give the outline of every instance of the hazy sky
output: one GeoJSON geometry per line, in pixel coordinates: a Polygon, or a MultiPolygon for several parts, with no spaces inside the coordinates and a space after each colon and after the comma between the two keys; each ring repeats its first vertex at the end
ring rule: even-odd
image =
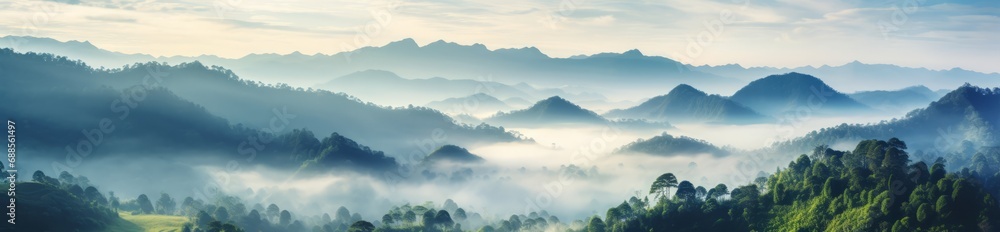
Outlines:
{"type": "Polygon", "coordinates": [[[275,1],[247,0],[120,0],[104,1],[92,0],[20,1],[0,0],[0,34],[50,37],[60,40],[88,40],[99,47],[120,52],[159,55],[189,55],[211,54],[226,57],[240,57],[249,53],[334,53],[361,46],[378,46],[405,38],[413,38],[421,45],[442,39],[463,44],[481,43],[490,48],[535,46],[551,56],[561,57],[602,52],[620,52],[637,47],[646,54],[665,56],[691,64],[715,64],[738,63],[747,66],[767,66],[840,65],[854,60],[938,69],[957,67],[986,72],[1000,72],[1000,0],[971,1],[908,0],[888,1],[833,0],[825,1],[773,0],[721,0],[711,1],[665,0],[654,1],[556,0],[462,1],[452,0],[350,1],[338,0],[297,0],[275,1]]]}

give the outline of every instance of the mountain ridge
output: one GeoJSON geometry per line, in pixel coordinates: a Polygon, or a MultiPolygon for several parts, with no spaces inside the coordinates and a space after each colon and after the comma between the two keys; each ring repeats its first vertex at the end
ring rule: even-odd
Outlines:
{"type": "Polygon", "coordinates": [[[870,108],[858,102],[846,95],[835,90],[817,77],[806,74],[793,72],[789,73],[772,75],[752,81],[732,95],[730,99],[763,113],[774,116],[793,111],[807,110],[816,113],[834,114],[870,110],[870,108]]]}
{"type": "Polygon", "coordinates": [[[499,113],[489,118],[485,119],[485,121],[502,125],[537,126],[540,125],[565,124],[601,124],[609,122],[596,113],[583,108],[558,96],[554,96],[537,102],[529,108],[503,113],[499,113]]]}
{"type": "Polygon", "coordinates": [[[665,95],[654,97],[633,107],[613,110],[603,114],[607,117],[632,118],[662,121],[668,121],[672,123],[692,122],[724,123],[729,124],[758,123],[772,120],[743,105],[717,95],[710,95],[687,84],[680,84],[665,95]]]}

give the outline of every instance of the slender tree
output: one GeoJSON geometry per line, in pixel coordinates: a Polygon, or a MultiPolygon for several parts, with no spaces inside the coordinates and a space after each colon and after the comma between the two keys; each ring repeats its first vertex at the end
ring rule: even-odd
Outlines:
{"type": "Polygon", "coordinates": [[[658,198],[662,198],[666,197],[672,187],[676,187],[678,183],[676,177],[671,173],[666,173],[661,175],[655,180],[651,186],[650,190],[650,194],[657,194],[658,198]]]}

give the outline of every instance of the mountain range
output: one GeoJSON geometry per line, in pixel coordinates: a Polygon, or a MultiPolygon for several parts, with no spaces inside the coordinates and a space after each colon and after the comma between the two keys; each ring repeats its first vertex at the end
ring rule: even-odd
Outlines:
{"type": "Polygon", "coordinates": [[[999,73],[982,73],[956,68],[945,70],[933,70],[882,64],[867,64],[856,61],[839,66],[802,67],[794,68],[756,67],[747,68],[737,64],[710,66],[694,66],[659,56],[649,56],[635,50],[618,53],[603,53],[565,58],[550,57],[534,47],[489,49],[483,44],[463,45],[438,40],[420,47],[413,39],[405,39],[377,47],[365,47],[332,55],[324,54],[307,55],[296,52],[288,54],[251,54],[238,58],[225,58],[208,55],[192,57],[179,56],[159,57],[143,54],[124,54],[101,49],[87,41],[59,41],[47,38],[7,36],[0,39],[11,41],[16,51],[31,51],[58,54],[82,60],[93,66],[116,67],[137,62],[158,61],[174,64],[198,61],[208,66],[219,65],[239,73],[242,78],[267,83],[285,83],[298,87],[308,87],[327,82],[334,78],[365,70],[390,70],[405,77],[441,77],[451,79],[472,79],[488,76],[495,82],[504,83],[527,82],[548,88],[564,87],[568,83],[588,89],[606,89],[607,94],[626,99],[661,94],[662,89],[684,84],[698,86],[710,92],[723,93],[734,91],[755,78],[776,73],[798,72],[820,76],[831,85],[842,91],[852,92],[885,89],[898,89],[916,85],[924,85],[933,89],[952,89],[966,82],[976,85],[990,85],[1000,78],[999,73]]]}
{"type": "Polygon", "coordinates": [[[438,77],[423,79],[405,79],[392,72],[380,70],[365,70],[346,75],[315,86],[315,88],[344,93],[379,104],[393,106],[422,105],[448,98],[458,98],[481,93],[501,98],[521,98],[537,100],[549,96],[558,95],[577,100],[594,100],[601,101],[607,99],[603,96],[595,93],[571,93],[558,89],[537,89],[527,84],[509,85],[487,80],[460,79],[455,80],[438,77]]]}
{"type": "Polygon", "coordinates": [[[434,164],[442,162],[467,163],[480,163],[486,161],[481,157],[471,153],[466,149],[458,146],[452,145],[444,145],[432,152],[424,158],[423,162],[427,164],[434,164]]]}
{"type": "Polygon", "coordinates": [[[514,109],[502,101],[490,95],[483,93],[478,93],[469,96],[457,98],[450,98],[439,101],[430,102],[426,106],[446,113],[457,114],[490,115],[503,111],[508,111],[514,109]]]}
{"type": "MultiPolygon", "coordinates": [[[[103,120],[119,121],[114,135],[164,144],[141,144],[121,140],[122,150],[133,148],[153,152],[160,148],[181,147],[196,149],[221,149],[228,153],[244,141],[261,133],[279,135],[297,128],[307,128],[321,135],[338,134],[398,156],[414,152],[420,148],[409,141],[413,138],[434,138],[420,143],[443,143],[468,145],[484,143],[519,141],[519,137],[500,128],[484,125],[472,126],[455,124],[453,119],[437,111],[422,107],[388,108],[327,91],[305,90],[282,85],[271,86],[240,79],[231,71],[216,67],[207,67],[199,63],[186,63],[174,66],[156,63],[137,64],[113,70],[96,70],[82,63],[46,54],[24,54],[3,48],[0,52],[0,66],[4,71],[0,76],[6,88],[0,96],[20,100],[11,102],[0,109],[0,113],[16,119],[24,119],[23,124],[32,132],[24,134],[26,144],[39,143],[37,147],[61,147],[78,142],[81,137],[80,131],[93,127],[103,120]]],[[[111,150],[113,141],[103,141],[102,151],[111,150]]]]}
{"type": "Polygon", "coordinates": [[[687,65],[692,70],[710,73],[721,76],[741,79],[745,81],[750,81],[757,77],[780,73],[787,73],[791,72],[806,73],[821,77],[831,86],[843,91],[853,92],[892,89],[900,89],[912,86],[923,85],[933,89],[953,89],[966,83],[983,86],[993,85],[1000,77],[1000,73],[985,73],[972,71],[959,68],[954,68],[943,70],[934,70],[923,68],[904,67],[890,64],[879,64],[863,63],[859,61],[853,61],[842,65],[823,65],[818,67],[808,66],[789,68],[763,67],[744,67],[738,64],[734,64],[711,66],[707,65],[697,66],[687,65]]]}
{"type": "MultiPolygon", "coordinates": [[[[959,151],[967,146],[978,147],[1000,146],[1000,140],[997,133],[1000,129],[1000,88],[983,88],[966,84],[954,90],[923,108],[908,112],[904,118],[888,120],[873,124],[844,124],[811,132],[802,137],[775,144],[772,149],[776,151],[807,152],[820,145],[828,145],[847,144],[866,139],[895,137],[908,142],[910,149],[936,153],[949,153],[959,151]]],[[[933,161],[931,156],[927,162],[933,161]]]]}
{"type": "Polygon", "coordinates": [[[647,139],[641,139],[625,145],[618,149],[617,153],[630,152],[635,152],[653,155],[664,156],[680,156],[685,155],[708,154],[715,156],[724,156],[730,153],[705,141],[684,136],[673,136],[664,132],[663,134],[647,139]]]}
{"type": "Polygon", "coordinates": [[[907,111],[923,107],[942,96],[942,94],[937,93],[922,85],[895,90],[887,90],[863,91],[849,94],[850,97],[862,103],[877,109],[890,112],[896,112],[907,111]]]}
{"type": "Polygon", "coordinates": [[[681,84],[674,88],[667,94],[652,98],[634,107],[609,111],[603,115],[609,118],[624,118],[643,119],[655,121],[667,121],[673,123],[695,122],[700,123],[759,123],[773,121],[770,117],[764,116],[745,106],[718,95],[709,95],[689,85],[681,84]]]}
{"type": "Polygon", "coordinates": [[[751,82],[736,92],[730,99],[747,106],[757,111],[768,115],[777,116],[798,111],[807,111],[814,114],[841,114],[863,112],[871,109],[867,106],[856,101],[848,96],[833,89],[818,78],[810,75],[792,72],[778,75],[771,75],[751,82]]]}
{"type": "Polygon", "coordinates": [[[547,99],[536,102],[532,107],[525,109],[499,113],[484,120],[488,123],[510,127],[526,127],[549,126],[572,124],[589,124],[598,125],[608,123],[608,121],[596,113],[581,107],[558,96],[554,96],[547,99]]]}

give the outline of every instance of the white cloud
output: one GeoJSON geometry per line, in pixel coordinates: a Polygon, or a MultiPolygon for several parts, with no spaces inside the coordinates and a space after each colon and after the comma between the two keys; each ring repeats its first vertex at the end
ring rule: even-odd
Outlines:
{"type": "Polygon", "coordinates": [[[983,48],[995,48],[1000,35],[1000,11],[993,3],[936,3],[925,1],[914,10],[905,13],[905,20],[888,33],[878,26],[880,22],[892,22],[904,5],[843,1],[809,2],[778,0],[742,1],[647,1],[563,0],[544,1],[514,0],[505,2],[479,1],[384,0],[371,2],[308,0],[286,1],[205,1],[183,0],[161,1],[82,1],[78,4],[0,0],[0,34],[45,36],[63,40],[87,40],[104,48],[129,53],[147,53],[155,55],[189,55],[212,54],[228,57],[240,57],[249,53],[333,53],[341,51],[339,43],[353,41],[358,29],[366,27],[378,29],[368,45],[379,45],[404,38],[414,38],[420,41],[448,40],[464,44],[481,43],[493,48],[535,46],[550,55],[560,57],[637,48],[649,55],[670,56],[688,45],[688,38],[706,30],[705,22],[719,19],[722,12],[733,12],[734,19],[703,54],[690,62],[697,64],[741,63],[749,65],[786,66],[837,64],[855,60],[937,68],[961,67],[980,71],[997,72],[997,55],[982,52],[983,48]],[[915,62],[914,57],[924,57],[935,62],[915,62]],[[907,56],[887,48],[906,49],[907,56]],[[398,3],[396,8],[389,9],[390,3],[398,3]],[[774,54],[763,59],[759,54],[774,54]]]}

